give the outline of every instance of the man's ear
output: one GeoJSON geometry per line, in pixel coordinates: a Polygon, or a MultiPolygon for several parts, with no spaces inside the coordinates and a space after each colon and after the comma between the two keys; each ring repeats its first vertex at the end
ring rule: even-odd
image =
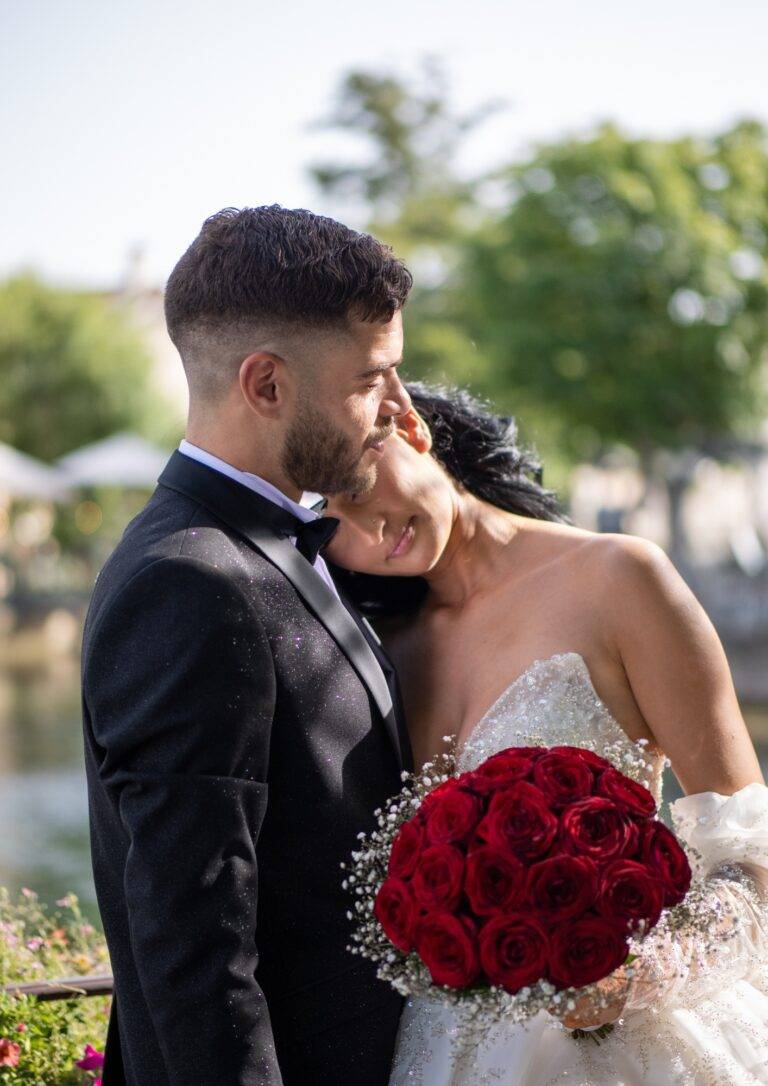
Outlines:
{"type": "Polygon", "coordinates": [[[417,452],[428,453],[432,447],[432,435],[427,425],[423,419],[412,406],[406,413],[397,417],[396,422],[396,429],[400,434],[417,452]]]}
{"type": "Polygon", "coordinates": [[[241,394],[252,410],[263,417],[278,418],[286,407],[287,377],[286,368],[281,358],[268,352],[258,351],[248,356],[241,363],[238,376],[241,394]]]}

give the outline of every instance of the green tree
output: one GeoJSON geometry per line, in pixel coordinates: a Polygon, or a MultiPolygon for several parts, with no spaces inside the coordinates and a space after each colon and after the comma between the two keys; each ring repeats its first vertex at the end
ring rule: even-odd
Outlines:
{"type": "Polygon", "coordinates": [[[530,395],[563,421],[563,440],[576,457],[593,454],[598,446],[621,442],[643,453],[689,446],[716,452],[725,448],[733,435],[745,435],[766,406],[762,392],[768,358],[768,281],[764,257],[768,222],[768,139],[761,125],[744,122],[710,141],[687,138],[669,141],[628,139],[612,126],[605,126],[592,138],[547,145],[528,161],[505,171],[511,186],[510,208],[473,237],[465,270],[463,319],[482,343],[511,391],[530,395]]]}
{"type": "Polygon", "coordinates": [[[444,72],[433,63],[414,81],[366,72],[352,72],[341,84],[330,125],[361,136],[369,156],[353,164],[314,169],[323,190],[362,202],[369,210],[369,228],[390,242],[415,270],[416,286],[408,314],[408,370],[414,375],[445,376],[469,384],[520,417],[561,479],[569,462],[594,458],[618,443],[636,450],[647,476],[665,481],[672,503],[673,549],[677,549],[677,514],[691,465],[699,452],[724,457],[747,441],[765,411],[768,358],[768,280],[765,257],[768,216],[768,138],[761,124],[746,120],[712,138],[631,139],[609,124],[589,136],[546,144],[526,158],[484,176],[462,177],[457,168],[457,153],[489,107],[463,118],[452,109],[444,72]],[[483,200],[493,186],[493,207],[483,200]]]}
{"type": "Polygon", "coordinates": [[[463,176],[456,162],[472,133],[502,106],[500,102],[488,102],[469,112],[460,114],[452,107],[447,76],[439,63],[429,58],[411,80],[389,74],[353,70],[340,83],[331,112],[318,126],[358,137],[363,149],[362,157],[346,163],[318,163],[310,171],[321,192],[347,207],[351,204],[362,208],[370,231],[391,245],[415,273],[415,287],[408,305],[408,372],[413,376],[443,374],[457,379],[463,376],[470,360],[476,369],[480,364],[476,345],[471,342],[461,324],[452,319],[451,294],[457,289],[466,238],[477,228],[478,209],[483,214],[477,194],[478,178],[463,176]]]}
{"type": "Polygon", "coordinates": [[[99,296],[54,288],[29,275],[12,278],[0,286],[0,439],[22,451],[49,462],[79,446],[124,429],[153,433],[161,424],[164,408],[150,388],[151,363],[143,344],[118,307],[99,296]]]}
{"type": "Polygon", "coordinates": [[[611,445],[623,444],[637,451],[647,476],[666,485],[670,501],[673,556],[684,557],[680,520],[681,499],[699,452],[724,458],[747,443],[765,412],[768,365],[768,278],[764,256],[768,229],[768,137],[762,125],[745,121],[712,139],[632,140],[608,124],[591,137],[544,145],[532,158],[503,172],[510,187],[509,210],[480,229],[467,245],[460,318],[489,358],[495,394],[504,402],[526,402],[558,425],[558,444],[570,458],[592,458],[611,445]]]}

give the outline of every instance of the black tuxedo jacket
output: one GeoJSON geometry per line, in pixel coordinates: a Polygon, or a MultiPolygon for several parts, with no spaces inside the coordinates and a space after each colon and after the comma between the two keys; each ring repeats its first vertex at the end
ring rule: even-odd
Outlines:
{"type": "Polygon", "coordinates": [[[400,788],[400,772],[412,763],[393,672],[363,621],[343,605],[291,543],[271,526],[276,506],[212,469],[174,452],[150,501],[131,523],[97,580],[86,621],[82,658],[84,733],[94,879],[115,979],[103,1086],[308,1086],[326,1084],[373,1086],[387,1082],[402,1000],[376,977],[370,964],[348,953],[350,900],[341,887],[340,864],[355,847],[357,832],[373,827],[373,811],[400,788]]]}

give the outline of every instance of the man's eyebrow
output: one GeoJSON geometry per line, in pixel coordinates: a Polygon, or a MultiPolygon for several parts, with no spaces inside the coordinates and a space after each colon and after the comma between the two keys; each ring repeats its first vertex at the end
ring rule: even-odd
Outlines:
{"type": "Polygon", "coordinates": [[[376,375],[398,366],[403,363],[403,355],[397,361],[371,368],[357,375],[359,379],[375,376],[376,375]]]}

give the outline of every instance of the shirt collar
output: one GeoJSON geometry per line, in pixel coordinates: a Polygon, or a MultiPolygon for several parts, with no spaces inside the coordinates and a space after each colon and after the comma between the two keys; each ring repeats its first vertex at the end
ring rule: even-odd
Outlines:
{"type": "Polygon", "coordinates": [[[179,446],[179,452],[204,464],[239,482],[268,500],[290,512],[304,523],[317,519],[319,514],[309,507],[317,502],[321,496],[308,491],[303,493],[298,503],[291,499],[271,483],[256,474],[240,470],[229,463],[184,439],[179,446]]]}

